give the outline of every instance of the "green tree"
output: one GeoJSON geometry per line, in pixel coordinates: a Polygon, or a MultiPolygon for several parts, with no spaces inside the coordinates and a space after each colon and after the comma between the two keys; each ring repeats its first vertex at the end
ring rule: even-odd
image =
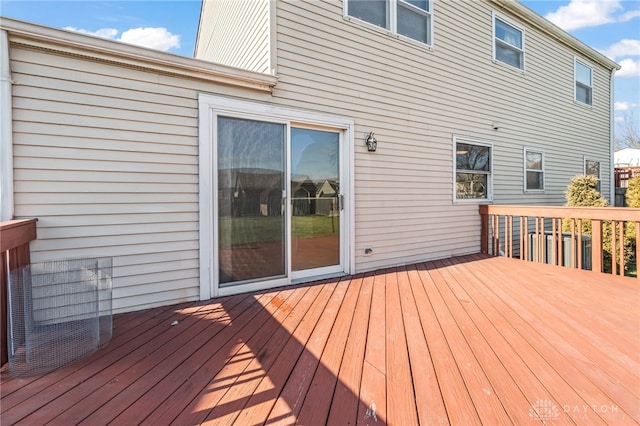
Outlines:
{"type": "Polygon", "coordinates": [[[566,205],[576,207],[603,207],[610,206],[608,202],[600,193],[597,189],[598,179],[592,175],[581,175],[573,177],[565,193],[567,201],[566,205]]]}
{"type": "Polygon", "coordinates": [[[628,207],[636,208],[640,208],[640,176],[632,177],[628,182],[628,187],[626,191],[626,203],[628,207]]]}
{"type": "MultiPolygon", "coordinates": [[[[625,259],[626,261],[628,251],[631,261],[626,263],[626,270],[635,270],[637,275],[637,259],[635,259],[636,247],[637,243],[636,238],[635,222],[627,222],[625,229],[625,259]]],[[[625,196],[627,206],[633,208],[640,208],[640,175],[632,178],[628,181],[628,185],[625,196]]]]}
{"type": "MultiPolygon", "coordinates": [[[[576,207],[608,207],[609,203],[600,193],[597,189],[597,178],[591,175],[583,176],[582,175],[573,177],[565,193],[567,201],[566,205],[576,207]]],[[[610,221],[603,221],[602,228],[603,259],[605,272],[611,272],[612,245],[612,225],[610,221]]],[[[625,270],[628,270],[630,265],[635,248],[632,243],[635,239],[635,228],[633,239],[628,238],[629,227],[625,229],[624,253],[625,265],[625,270]]],[[[592,233],[592,225],[591,220],[582,220],[582,229],[576,231],[591,235],[592,233]]],[[[572,219],[563,219],[563,231],[571,233],[572,219]]],[[[640,194],[640,181],[637,182],[638,188],[634,189],[640,194]]],[[[619,253],[615,263],[620,264],[619,253]]]]}

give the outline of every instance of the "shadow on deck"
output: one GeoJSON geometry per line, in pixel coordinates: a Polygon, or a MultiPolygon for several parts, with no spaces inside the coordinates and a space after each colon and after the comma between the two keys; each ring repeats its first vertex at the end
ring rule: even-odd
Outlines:
{"type": "Polygon", "coordinates": [[[640,292],[636,281],[577,270],[477,255],[418,264],[350,277],[115,316],[113,342],[87,360],[39,377],[13,380],[4,369],[1,378],[1,424],[201,424],[415,424],[586,424],[590,423],[633,424],[640,422],[640,292]]]}

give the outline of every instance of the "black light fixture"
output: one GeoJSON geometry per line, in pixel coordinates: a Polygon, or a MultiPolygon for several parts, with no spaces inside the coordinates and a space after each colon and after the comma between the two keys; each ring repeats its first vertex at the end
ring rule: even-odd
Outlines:
{"type": "Polygon", "coordinates": [[[367,148],[369,152],[375,152],[377,148],[377,140],[375,139],[373,131],[372,131],[365,137],[365,141],[367,148]]]}

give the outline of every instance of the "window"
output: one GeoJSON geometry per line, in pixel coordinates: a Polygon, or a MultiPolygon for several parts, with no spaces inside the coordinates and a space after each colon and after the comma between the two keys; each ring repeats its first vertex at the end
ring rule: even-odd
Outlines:
{"type": "Polygon", "coordinates": [[[491,200],[491,163],[492,147],[488,145],[461,139],[454,138],[455,150],[455,161],[456,173],[455,196],[455,200],[491,200]]]}
{"type": "Polygon", "coordinates": [[[543,152],[529,150],[525,148],[525,191],[544,191],[544,156],[543,152]]]}
{"type": "Polygon", "coordinates": [[[524,30],[519,29],[494,15],[494,60],[499,61],[524,71],[524,30]]]}
{"type": "Polygon", "coordinates": [[[592,105],[592,97],[593,93],[592,80],[592,68],[579,61],[576,58],[574,71],[575,77],[575,101],[588,105],[592,105]]]}
{"type": "Polygon", "coordinates": [[[600,162],[598,161],[590,160],[585,158],[584,163],[584,175],[591,175],[596,177],[598,181],[596,189],[599,191],[601,190],[600,179],[601,178],[600,171],[600,162]]]}
{"type": "Polygon", "coordinates": [[[395,34],[415,40],[431,46],[432,30],[432,0],[348,0],[345,4],[346,10],[345,14],[385,29],[395,34]]]}
{"type": "Polygon", "coordinates": [[[348,3],[348,13],[349,15],[383,28],[389,29],[389,0],[350,0],[348,3]]]}

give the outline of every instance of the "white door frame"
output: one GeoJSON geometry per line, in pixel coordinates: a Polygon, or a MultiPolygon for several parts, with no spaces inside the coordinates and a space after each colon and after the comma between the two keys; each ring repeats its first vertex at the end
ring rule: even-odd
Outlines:
{"type": "MultiPolygon", "coordinates": [[[[200,300],[204,300],[230,294],[259,290],[301,281],[301,279],[293,279],[289,270],[286,278],[254,282],[219,288],[218,282],[217,223],[216,218],[215,195],[217,188],[217,156],[215,139],[217,132],[217,117],[221,115],[282,123],[286,123],[288,129],[295,124],[318,126],[341,130],[343,143],[340,148],[341,170],[341,193],[344,199],[344,218],[345,230],[341,229],[343,245],[342,260],[345,274],[352,274],[355,262],[353,198],[354,190],[354,121],[346,118],[263,103],[205,94],[199,94],[199,214],[200,274],[200,300]]],[[[304,280],[320,279],[324,276],[305,276],[304,280]]],[[[287,207],[290,195],[287,190],[287,207]]],[[[289,236],[286,245],[290,245],[289,236]]],[[[290,137],[288,133],[287,144],[290,137]]]]}

